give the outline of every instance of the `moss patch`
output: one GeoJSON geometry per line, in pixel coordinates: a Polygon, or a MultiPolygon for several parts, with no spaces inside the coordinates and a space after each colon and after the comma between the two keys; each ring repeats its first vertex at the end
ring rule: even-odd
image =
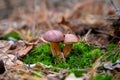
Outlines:
{"type": "Polygon", "coordinates": [[[110,74],[99,74],[92,79],[94,80],[112,80],[112,75],[110,74]]]}
{"type": "MultiPolygon", "coordinates": [[[[70,54],[66,59],[66,62],[62,61],[58,63],[57,62],[56,58],[54,56],[53,58],[51,53],[49,44],[42,44],[39,46],[35,48],[31,51],[29,57],[30,55],[30,61],[31,63],[42,62],[42,63],[47,65],[51,65],[62,68],[70,68],[68,69],[77,68],[84,68],[92,66],[93,65],[91,65],[96,58],[100,57],[100,49],[96,48],[92,47],[94,46],[89,46],[81,42],[81,43],[74,44],[73,49],[70,54]]],[[[23,60],[25,61],[25,63],[29,62],[26,60],[28,59],[23,60]]]]}
{"type": "Polygon", "coordinates": [[[112,63],[116,62],[116,59],[117,61],[120,57],[120,48],[116,47],[116,45],[114,44],[110,44],[107,49],[107,52],[102,53],[105,55],[102,55],[103,57],[102,61],[106,62],[107,61],[114,62],[112,63]]]}
{"type": "MultiPolygon", "coordinates": [[[[29,57],[30,63],[35,63],[40,62],[46,65],[52,65],[54,67],[60,68],[69,69],[70,72],[74,72],[76,76],[81,76],[83,72],[84,73],[88,71],[85,71],[89,68],[92,67],[93,64],[96,59],[100,57],[104,54],[106,54],[105,52],[101,52],[101,50],[102,49],[98,48],[85,44],[84,42],[80,42],[78,43],[77,43],[73,45],[73,49],[68,57],[67,56],[65,63],[64,61],[58,62],[57,58],[53,57],[50,49],[50,45],[48,44],[41,44],[40,46],[36,47],[29,53],[29,57]],[[81,70],[81,69],[85,69],[85,70],[81,70]]],[[[110,45],[108,49],[108,53],[109,55],[112,51],[114,47],[114,45],[110,45]]],[[[26,57],[24,60],[25,63],[28,63],[28,59],[26,57]]],[[[61,44],[61,48],[63,48],[63,44],[61,44]]]]}
{"type": "Polygon", "coordinates": [[[20,39],[20,38],[19,34],[15,32],[12,32],[4,36],[5,41],[6,40],[9,40],[11,38],[18,40],[20,39]]]}

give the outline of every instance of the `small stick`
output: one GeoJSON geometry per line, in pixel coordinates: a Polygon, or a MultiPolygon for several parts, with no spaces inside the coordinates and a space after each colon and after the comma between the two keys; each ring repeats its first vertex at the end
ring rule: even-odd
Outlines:
{"type": "Polygon", "coordinates": [[[35,36],[35,31],[37,18],[37,13],[36,6],[38,1],[36,0],[34,2],[34,15],[33,13],[34,19],[32,27],[32,36],[35,36]]]}
{"type": "Polygon", "coordinates": [[[117,14],[120,15],[120,10],[116,5],[113,0],[110,0],[111,3],[115,9],[117,14]]]}
{"type": "Polygon", "coordinates": [[[87,42],[88,41],[88,37],[92,30],[93,29],[89,29],[85,36],[83,40],[85,40],[87,42]]]}
{"type": "Polygon", "coordinates": [[[32,68],[30,66],[30,58],[28,53],[27,55],[28,65],[28,69],[32,68]]]}

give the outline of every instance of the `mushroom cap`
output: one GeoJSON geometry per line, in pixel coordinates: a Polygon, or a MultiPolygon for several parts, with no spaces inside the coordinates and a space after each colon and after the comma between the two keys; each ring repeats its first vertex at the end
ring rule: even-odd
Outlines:
{"type": "Polygon", "coordinates": [[[65,34],[64,43],[66,44],[70,44],[78,42],[78,39],[76,35],[72,34],[65,34]]]}
{"type": "Polygon", "coordinates": [[[53,42],[59,42],[64,40],[64,36],[63,33],[57,30],[50,30],[46,32],[43,36],[43,37],[46,41],[53,42]]]}

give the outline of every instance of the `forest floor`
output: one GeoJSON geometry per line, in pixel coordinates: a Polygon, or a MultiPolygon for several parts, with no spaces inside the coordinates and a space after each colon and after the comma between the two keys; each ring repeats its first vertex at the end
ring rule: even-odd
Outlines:
{"type": "Polygon", "coordinates": [[[117,13],[113,5],[109,2],[102,0],[87,0],[83,1],[75,0],[74,2],[70,1],[65,1],[64,3],[60,1],[46,2],[46,0],[39,3],[37,3],[37,0],[33,6],[29,5],[15,8],[9,18],[3,19],[0,20],[0,80],[57,80],[120,80],[120,16],[115,13],[117,13]],[[63,57],[60,61],[59,58],[61,56],[55,56],[51,50],[50,42],[46,41],[43,36],[46,32],[52,30],[56,30],[61,32],[64,36],[67,34],[74,34],[78,38],[77,42],[72,44],[72,49],[66,57],[64,51],[66,45],[64,41],[59,42],[60,44],[61,54],[63,54],[63,57]]]}

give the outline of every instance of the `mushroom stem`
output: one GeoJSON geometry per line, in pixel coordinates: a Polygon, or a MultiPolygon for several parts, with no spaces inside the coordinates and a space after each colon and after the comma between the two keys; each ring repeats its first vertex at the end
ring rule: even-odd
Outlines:
{"type": "Polygon", "coordinates": [[[67,57],[70,53],[72,49],[72,44],[65,44],[65,46],[63,50],[64,56],[67,57]]]}
{"type": "Polygon", "coordinates": [[[58,58],[60,61],[63,57],[64,59],[64,57],[61,52],[60,46],[58,42],[50,42],[51,49],[52,53],[52,55],[58,57],[58,58]]]}

